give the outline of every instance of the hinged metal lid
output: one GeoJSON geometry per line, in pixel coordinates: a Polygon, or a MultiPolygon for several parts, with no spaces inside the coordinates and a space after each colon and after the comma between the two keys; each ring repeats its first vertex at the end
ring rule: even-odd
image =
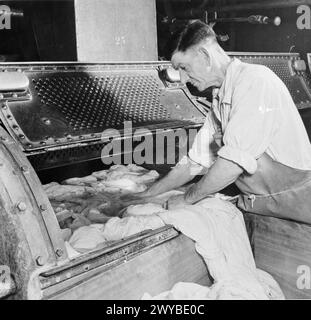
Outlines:
{"type": "Polygon", "coordinates": [[[133,128],[138,127],[154,128],[169,126],[172,122],[191,123],[204,123],[204,115],[191,99],[186,88],[179,83],[171,83],[160,77],[160,70],[170,67],[168,63],[122,63],[114,64],[48,63],[36,64],[0,64],[0,70],[3,78],[11,79],[10,84],[0,94],[0,116],[3,123],[12,136],[21,144],[24,150],[29,151],[54,148],[83,142],[100,140],[102,132],[109,127],[122,130],[124,121],[132,121],[133,128]]]}

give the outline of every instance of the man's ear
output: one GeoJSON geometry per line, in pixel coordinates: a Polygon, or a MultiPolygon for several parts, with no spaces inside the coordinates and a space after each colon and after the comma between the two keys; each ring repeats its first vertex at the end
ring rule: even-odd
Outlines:
{"type": "Polygon", "coordinates": [[[210,66],[210,55],[207,49],[203,47],[202,46],[199,50],[200,54],[202,54],[203,57],[206,62],[207,62],[208,66],[210,66]]]}

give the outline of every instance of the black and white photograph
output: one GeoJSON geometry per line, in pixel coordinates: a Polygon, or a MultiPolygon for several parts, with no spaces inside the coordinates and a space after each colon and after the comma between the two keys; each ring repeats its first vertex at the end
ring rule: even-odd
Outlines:
{"type": "Polygon", "coordinates": [[[311,300],[311,0],[12,0],[0,2],[0,300],[104,300],[100,310],[105,319],[121,316],[127,319],[167,316],[172,319],[185,316],[209,318],[213,300],[266,301],[265,306],[279,300],[311,300]]]}

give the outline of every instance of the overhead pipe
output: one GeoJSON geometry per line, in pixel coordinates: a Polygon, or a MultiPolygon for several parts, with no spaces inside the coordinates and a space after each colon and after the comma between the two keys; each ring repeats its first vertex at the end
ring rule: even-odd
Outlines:
{"type": "Polygon", "coordinates": [[[8,10],[0,10],[0,15],[9,15],[13,17],[24,17],[24,12],[21,10],[12,9],[8,10]]]}
{"type": "Polygon", "coordinates": [[[212,11],[223,12],[241,11],[248,10],[268,9],[281,8],[295,7],[301,5],[310,5],[311,7],[311,0],[274,0],[267,2],[249,3],[245,3],[232,5],[228,5],[220,7],[215,6],[211,9],[212,11]]]}
{"type": "Polygon", "coordinates": [[[297,0],[293,1],[289,0],[274,0],[262,3],[245,3],[229,5],[221,6],[206,7],[204,8],[202,7],[185,10],[175,13],[175,18],[188,20],[189,19],[198,19],[204,17],[206,11],[211,12],[223,13],[228,12],[244,11],[266,9],[282,8],[295,7],[301,5],[307,5],[311,6],[311,0],[297,0]]]}
{"type": "Polygon", "coordinates": [[[281,23],[281,19],[278,15],[274,18],[273,19],[266,16],[260,15],[252,15],[248,17],[244,17],[224,18],[219,18],[209,19],[208,22],[218,22],[222,23],[237,22],[246,22],[252,24],[273,24],[271,25],[279,26],[281,23]]]}

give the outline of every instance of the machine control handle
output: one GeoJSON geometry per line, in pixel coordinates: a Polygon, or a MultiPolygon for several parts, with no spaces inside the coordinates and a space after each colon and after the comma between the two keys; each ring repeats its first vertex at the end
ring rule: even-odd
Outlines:
{"type": "Polygon", "coordinates": [[[9,9],[4,9],[0,10],[0,15],[9,15],[15,17],[24,17],[24,13],[22,10],[12,9],[7,8],[9,9]]]}
{"type": "Polygon", "coordinates": [[[277,16],[278,17],[273,18],[273,19],[266,16],[260,15],[252,15],[248,17],[248,22],[254,24],[272,24],[276,26],[279,26],[281,23],[281,18],[277,16]]]}
{"type": "Polygon", "coordinates": [[[281,23],[281,19],[278,15],[274,18],[270,18],[266,16],[260,15],[252,15],[248,17],[243,17],[223,18],[216,18],[208,19],[208,22],[213,22],[228,23],[237,22],[239,23],[244,22],[254,24],[271,24],[275,26],[279,26],[281,23]]]}

